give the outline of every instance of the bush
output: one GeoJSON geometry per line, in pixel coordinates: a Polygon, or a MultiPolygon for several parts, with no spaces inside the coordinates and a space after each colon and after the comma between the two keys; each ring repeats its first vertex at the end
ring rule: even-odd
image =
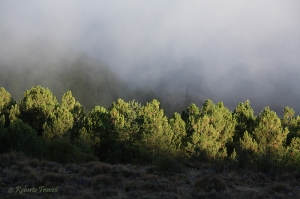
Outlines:
{"type": "Polygon", "coordinates": [[[80,162],[89,162],[98,161],[98,158],[93,155],[94,154],[81,153],[80,156],[80,162]]]}
{"type": "Polygon", "coordinates": [[[102,174],[95,176],[91,183],[93,187],[97,187],[98,185],[102,186],[101,185],[109,186],[113,184],[113,178],[110,176],[102,174]]]}
{"type": "Polygon", "coordinates": [[[156,170],[159,172],[174,173],[178,173],[182,172],[183,168],[183,165],[182,165],[174,158],[167,156],[160,156],[155,160],[154,164],[156,165],[156,170]]]}
{"type": "Polygon", "coordinates": [[[105,174],[111,171],[112,169],[111,165],[103,163],[96,165],[92,168],[92,174],[95,175],[101,174],[105,174]]]}
{"type": "Polygon", "coordinates": [[[5,131],[4,131],[0,134],[1,144],[0,143],[1,148],[0,150],[3,152],[8,151],[12,151],[23,152],[27,155],[33,157],[41,158],[44,152],[44,148],[43,146],[44,144],[41,138],[37,136],[37,132],[32,128],[28,125],[17,119],[17,120],[10,124],[9,128],[5,131]]]}
{"type": "Polygon", "coordinates": [[[194,185],[194,189],[198,191],[201,191],[210,192],[213,190],[220,191],[225,189],[227,185],[227,184],[221,177],[217,175],[211,176],[206,175],[196,180],[194,185]]]}
{"type": "Polygon", "coordinates": [[[81,161],[80,152],[78,148],[69,142],[65,140],[53,140],[47,142],[46,153],[45,155],[46,159],[52,161],[64,164],[69,163],[77,163],[81,161]]]}
{"type": "Polygon", "coordinates": [[[44,183],[48,181],[49,182],[59,184],[59,183],[63,183],[67,178],[67,176],[63,174],[51,173],[46,173],[42,178],[42,180],[44,183]]]}

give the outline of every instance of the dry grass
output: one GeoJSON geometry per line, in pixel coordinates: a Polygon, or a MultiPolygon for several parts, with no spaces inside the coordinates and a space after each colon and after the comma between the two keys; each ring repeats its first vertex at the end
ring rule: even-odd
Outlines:
{"type": "Polygon", "coordinates": [[[299,198],[300,192],[300,172],[271,174],[239,169],[229,170],[216,169],[220,167],[213,164],[197,162],[192,163],[180,168],[180,173],[172,174],[168,173],[167,165],[169,161],[162,160],[161,164],[166,172],[160,172],[156,166],[116,165],[112,165],[99,162],[92,162],[78,165],[74,164],[62,165],[54,162],[40,161],[36,159],[28,159],[22,155],[14,154],[0,154],[0,192],[3,193],[0,198],[71,198],[75,199],[106,198],[114,199],[121,198],[168,198],[172,199],[215,198],[265,198],[299,198]],[[49,194],[37,193],[8,194],[8,187],[24,186],[37,187],[41,186],[50,187],[58,187],[58,192],[49,194]]]}
{"type": "Polygon", "coordinates": [[[289,192],[290,190],[285,184],[281,183],[274,183],[276,184],[272,184],[269,188],[269,189],[271,192],[282,193],[282,192],[285,193],[289,192]]]}
{"type": "Polygon", "coordinates": [[[30,159],[29,158],[28,163],[29,166],[34,168],[39,167],[39,160],[35,159],[30,159]]]}
{"type": "Polygon", "coordinates": [[[80,168],[78,172],[78,174],[80,177],[85,176],[88,170],[87,168],[83,167],[84,168],[80,168]]]}
{"type": "Polygon", "coordinates": [[[112,177],[108,175],[102,174],[98,174],[100,175],[95,176],[93,180],[91,181],[91,185],[96,188],[99,187],[108,186],[112,186],[114,181],[112,177]]]}
{"type": "Polygon", "coordinates": [[[11,165],[11,159],[9,154],[2,154],[0,157],[0,167],[7,167],[11,165]]]}
{"type": "Polygon", "coordinates": [[[222,179],[219,175],[214,175],[212,176],[206,175],[204,176],[199,178],[195,181],[194,186],[194,190],[199,191],[211,192],[212,191],[220,191],[225,190],[225,189],[227,185],[226,181],[222,179]]]}
{"type": "Polygon", "coordinates": [[[146,173],[142,175],[140,179],[144,181],[155,182],[157,182],[159,180],[159,176],[152,174],[148,174],[146,173]]]}
{"type": "Polygon", "coordinates": [[[67,176],[63,174],[52,173],[50,172],[48,173],[47,173],[43,176],[42,177],[42,181],[46,183],[47,182],[53,183],[58,185],[64,182],[67,178],[67,176]]]}
{"type": "Polygon", "coordinates": [[[92,167],[92,175],[105,174],[110,172],[111,170],[112,172],[112,166],[108,164],[102,163],[101,164],[97,164],[92,167]]]}
{"type": "Polygon", "coordinates": [[[68,164],[63,168],[66,170],[64,170],[66,173],[75,174],[73,173],[78,174],[80,170],[82,167],[78,166],[80,165],[72,164],[68,164]]]}
{"type": "Polygon", "coordinates": [[[51,171],[55,173],[59,173],[60,169],[61,168],[56,166],[52,168],[51,167],[51,171]]]}

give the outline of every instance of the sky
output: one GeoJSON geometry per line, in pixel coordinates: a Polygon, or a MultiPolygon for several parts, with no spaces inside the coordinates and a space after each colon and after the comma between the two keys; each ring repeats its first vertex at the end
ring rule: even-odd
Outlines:
{"type": "Polygon", "coordinates": [[[118,75],[133,84],[158,88],[162,86],[166,89],[185,89],[188,85],[192,91],[196,91],[216,101],[223,101],[231,106],[248,99],[253,104],[259,108],[269,105],[278,111],[287,105],[300,112],[300,93],[298,87],[300,80],[300,28],[300,0],[230,0],[226,1],[216,0],[192,0],[188,1],[178,0],[157,0],[149,1],[129,0],[125,1],[117,0],[108,1],[104,0],[66,0],[62,1],[56,0],[47,1],[37,0],[20,1],[14,0],[0,0],[0,60],[2,64],[14,65],[22,65],[25,59],[29,64],[38,66],[41,59],[49,67],[55,57],[63,57],[71,50],[85,53],[90,56],[108,64],[118,75]],[[46,57],[35,56],[39,52],[46,52],[46,57]]]}

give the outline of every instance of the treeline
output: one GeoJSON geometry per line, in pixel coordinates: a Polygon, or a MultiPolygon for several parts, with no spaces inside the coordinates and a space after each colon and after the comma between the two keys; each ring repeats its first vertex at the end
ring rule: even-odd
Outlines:
{"type": "Polygon", "coordinates": [[[0,88],[0,152],[21,151],[33,157],[66,163],[73,162],[77,163],[94,160],[98,160],[111,163],[121,163],[150,164],[162,157],[167,157],[185,159],[195,159],[201,161],[214,161],[229,162],[243,168],[248,168],[267,171],[273,169],[284,169],[288,170],[299,169],[300,161],[300,119],[290,107],[284,108],[284,117],[280,118],[268,106],[256,117],[249,101],[238,104],[234,111],[227,109],[222,102],[214,103],[210,100],[206,100],[201,108],[191,103],[182,114],[175,112],[172,117],[168,118],[160,106],[160,102],[156,99],[144,105],[136,101],[125,102],[121,98],[112,103],[110,107],[96,106],[86,113],[82,105],[75,99],[70,91],[65,92],[60,103],[49,89],[39,86],[35,86],[25,92],[23,97],[17,103],[4,88],[0,88]]]}

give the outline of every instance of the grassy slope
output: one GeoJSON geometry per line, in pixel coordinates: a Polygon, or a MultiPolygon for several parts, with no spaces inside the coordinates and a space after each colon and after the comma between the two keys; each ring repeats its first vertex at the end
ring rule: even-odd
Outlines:
{"type": "Polygon", "coordinates": [[[232,169],[221,166],[204,163],[195,163],[184,166],[179,173],[168,174],[163,172],[159,173],[156,167],[150,166],[120,165],[113,165],[97,162],[92,162],[79,165],[70,164],[62,165],[54,162],[42,161],[29,158],[22,154],[11,153],[0,155],[0,198],[70,198],[74,199],[85,198],[175,198],[180,198],[184,199],[195,198],[240,198],[244,197],[249,198],[300,198],[300,172],[292,173],[264,173],[247,171],[239,169],[232,169]],[[30,193],[27,189],[25,193],[15,193],[18,186],[25,188],[36,188],[37,192],[30,193]],[[44,186],[46,188],[54,188],[52,193],[41,192],[39,188],[44,186]],[[9,188],[14,188],[14,193],[8,193],[9,188]]]}

